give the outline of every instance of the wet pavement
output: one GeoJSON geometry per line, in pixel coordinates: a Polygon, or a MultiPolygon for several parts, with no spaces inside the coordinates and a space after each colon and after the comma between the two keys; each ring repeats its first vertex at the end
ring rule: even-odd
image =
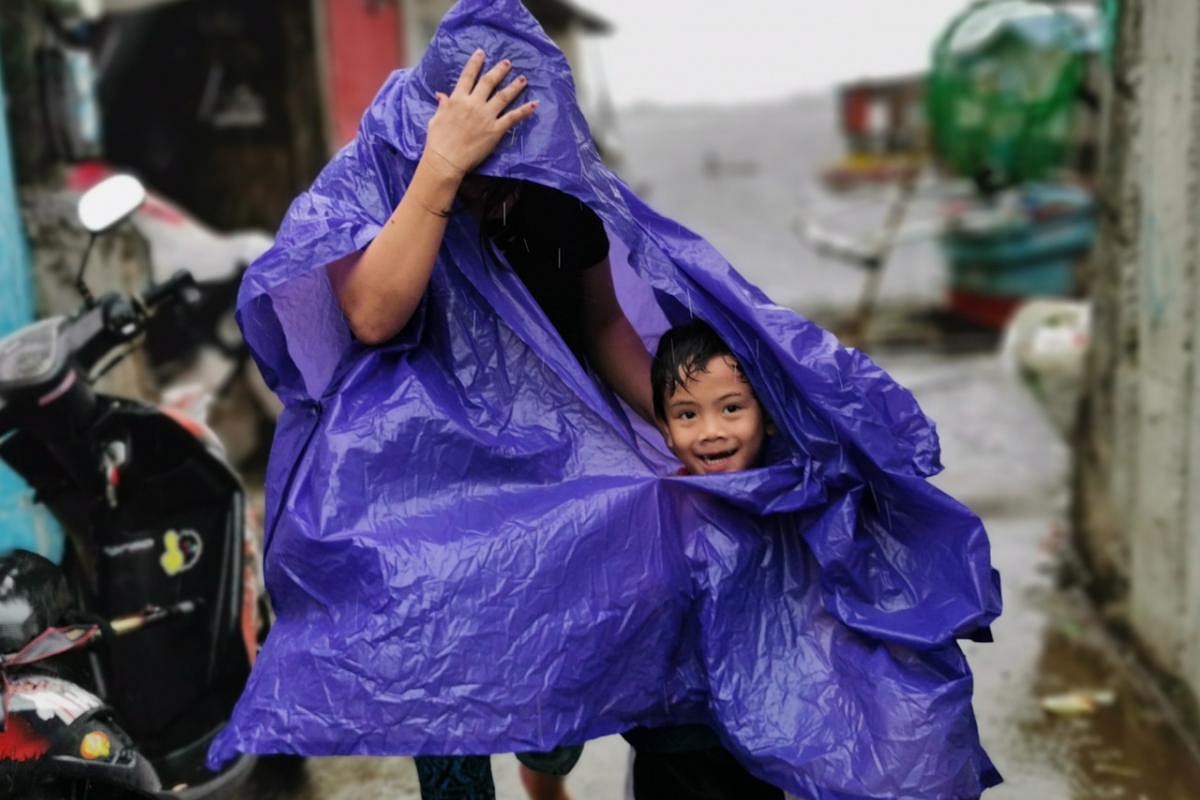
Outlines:
{"type": "Polygon", "coordinates": [[[1200,763],[1193,743],[1179,732],[1167,702],[1079,591],[1059,585],[1070,553],[1065,517],[1069,468],[1066,449],[1032,400],[994,357],[891,359],[885,356],[879,360],[916,393],[927,413],[938,422],[947,469],[935,482],[982,514],[990,535],[994,562],[1002,575],[1006,611],[993,628],[994,644],[964,643],[976,677],[975,707],[984,744],[1007,781],[984,796],[990,800],[1041,798],[1057,800],[1192,800],[1200,795],[1200,763]],[[1042,709],[1041,700],[1069,692],[1112,692],[1112,702],[1087,713],[1056,715],[1042,709]]]}

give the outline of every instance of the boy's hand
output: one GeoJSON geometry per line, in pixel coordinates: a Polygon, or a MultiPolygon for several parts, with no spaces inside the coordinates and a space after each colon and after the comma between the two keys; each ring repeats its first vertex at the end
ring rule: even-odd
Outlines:
{"type": "Polygon", "coordinates": [[[491,154],[503,136],[516,124],[532,115],[537,105],[536,101],[525,103],[511,110],[506,110],[525,88],[527,81],[521,74],[501,89],[496,90],[513,66],[506,58],[480,76],[485,60],[483,50],[477,50],[469,59],[456,85],[450,94],[436,93],[438,108],[429,123],[423,159],[445,176],[460,180],[491,154]]]}

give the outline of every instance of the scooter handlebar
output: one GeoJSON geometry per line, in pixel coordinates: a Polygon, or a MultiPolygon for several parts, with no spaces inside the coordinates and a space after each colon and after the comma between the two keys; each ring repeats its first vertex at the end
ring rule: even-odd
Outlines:
{"type": "Polygon", "coordinates": [[[152,286],[143,293],[142,302],[148,311],[153,312],[163,305],[187,299],[187,295],[192,292],[198,291],[194,277],[186,270],[180,270],[163,282],[152,286]]]}
{"type": "Polygon", "coordinates": [[[197,291],[194,279],[188,271],[180,270],[163,282],[149,287],[138,297],[119,292],[112,292],[100,297],[91,308],[71,321],[68,347],[78,364],[88,373],[99,363],[108,358],[114,349],[131,341],[144,332],[149,318],[165,306],[188,300],[188,294],[197,291]]]}

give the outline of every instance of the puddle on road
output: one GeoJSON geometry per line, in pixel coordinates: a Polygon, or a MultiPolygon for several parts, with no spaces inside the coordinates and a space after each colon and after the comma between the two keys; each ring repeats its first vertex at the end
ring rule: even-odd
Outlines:
{"type": "Polygon", "coordinates": [[[1054,771],[1058,792],[1045,797],[1062,797],[1066,800],[1193,800],[1200,795],[1200,761],[1185,739],[1165,716],[1158,698],[1118,665],[1102,632],[1085,628],[1079,621],[1079,609],[1055,609],[1050,618],[1060,620],[1058,626],[1046,629],[1031,691],[1036,698],[1083,689],[1114,689],[1117,697],[1112,705],[1099,707],[1092,713],[1062,716],[1043,712],[1040,717],[1028,718],[1018,726],[1026,754],[1054,771]]]}

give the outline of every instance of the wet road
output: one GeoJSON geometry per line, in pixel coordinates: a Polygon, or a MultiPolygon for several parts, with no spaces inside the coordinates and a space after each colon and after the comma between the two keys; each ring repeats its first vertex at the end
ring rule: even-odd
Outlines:
{"type": "Polygon", "coordinates": [[[988,800],[1043,798],[1058,800],[1192,800],[1200,795],[1200,759],[1169,718],[1169,706],[1133,662],[1132,655],[1107,633],[1102,621],[1078,591],[1060,586],[1064,560],[1070,559],[1064,516],[1067,501],[1068,453],[1032,401],[991,357],[892,361],[885,356],[879,360],[915,391],[927,413],[939,423],[946,471],[936,479],[941,486],[982,514],[991,538],[994,563],[1002,573],[1005,613],[994,627],[995,644],[964,644],[977,678],[975,707],[984,744],[1007,781],[985,795],[988,800]],[[1113,702],[1090,713],[1057,716],[1043,709],[1040,700],[1074,691],[1112,690],[1113,702]]]}

